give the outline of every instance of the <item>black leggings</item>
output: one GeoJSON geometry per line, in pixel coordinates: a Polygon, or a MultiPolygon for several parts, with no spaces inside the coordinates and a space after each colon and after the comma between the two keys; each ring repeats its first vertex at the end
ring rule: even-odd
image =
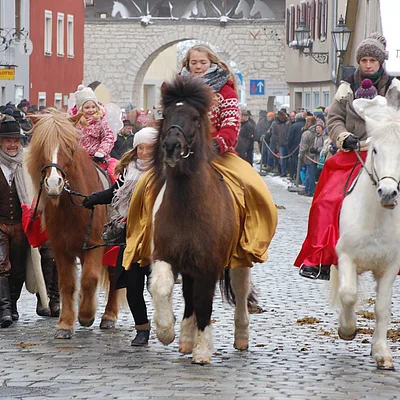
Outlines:
{"type": "Polygon", "coordinates": [[[150,266],[140,267],[139,263],[132,263],[130,271],[125,271],[125,275],[127,292],[127,300],[136,325],[142,325],[148,323],[147,309],[144,297],[144,291],[145,277],[149,278],[150,272],[150,266]]]}

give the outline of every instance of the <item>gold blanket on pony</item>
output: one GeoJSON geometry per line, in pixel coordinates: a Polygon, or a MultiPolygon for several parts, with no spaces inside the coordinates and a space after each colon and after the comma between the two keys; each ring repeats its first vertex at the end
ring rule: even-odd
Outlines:
{"type": "MultiPolygon", "coordinates": [[[[235,202],[236,211],[239,216],[238,221],[238,228],[243,227],[237,246],[229,257],[228,268],[251,267],[253,262],[263,262],[267,260],[268,254],[268,248],[275,233],[277,222],[277,214],[276,207],[265,183],[255,170],[248,163],[232,153],[226,153],[213,161],[214,168],[222,174],[235,202]]],[[[150,264],[151,257],[150,244],[151,246],[152,203],[150,194],[152,178],[152,169],[142,176],[136,185],[130,204],[127,225],[127,246],[124,253],[123,262],[124,268],[128,270],[133,262],[138,262],[142,267],[150,264]]]]}

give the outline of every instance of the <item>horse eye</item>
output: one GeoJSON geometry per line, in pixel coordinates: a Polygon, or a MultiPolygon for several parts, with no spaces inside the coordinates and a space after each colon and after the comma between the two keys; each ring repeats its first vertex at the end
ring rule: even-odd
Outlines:
{"type": "Polygon", "coordinates": [[[198,116],[194,116],[193,119],[193,121],[197,122],[198,120],[199,122],[200,117],[198,116]]]}

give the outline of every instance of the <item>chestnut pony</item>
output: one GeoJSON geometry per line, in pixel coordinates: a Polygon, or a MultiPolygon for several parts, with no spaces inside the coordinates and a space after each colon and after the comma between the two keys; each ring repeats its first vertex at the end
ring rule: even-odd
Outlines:
{"type": "MultiPolygon", "coordinates": [[[[172,83],[164,83],[161,90],[161,97],[163,108],[163,119],[160,125],[160,134],[154,149],[154,170],[156,179],[153,189],[156,197],[153,209],[153,236],[151,290],[154,306],[154,319],[158,339],[165,344],[171,343],[175,338],[172,292],[176,275],[181,273],[185,306],[179,340],[179,350],[183,353],[192,353],[193,363],[205,364],[210,362],[212,351],[211,318],[213,299],[217,281],[224,279],[224,269],[229,263],[233,250],[238,242],[240,231],[232,195],[223,177],[214,167],[211,161],[215,156],[212,145],[208,113],[212,99],[212,91],[198,78],[177,76],[172,83]]],[[[232,301],[235,297],[235,335],[234,346],[240,350],[248,349],[248,317],[247,300],[251,291],[249,267],[231,269],[229,274],[225,274],[225,292],[232,301]]]]}
{"type": "MultiPolygon", "coordinates": [[[[103,279],[108,269],[101,264],[105,247],[98,247],[87,251],[83,250],[85,237],[89,223],[91,211],[81,207],[81,200],[66,191],[69,190],[86,195],[103,189],[96,167],[84,149],[79,146],[77,131],[66,113],[55,111],[39,116],[33,116],[34,132],[25,158],[27,167],[37,194],[41,185],[44,191],[40,197],[39,207],[42,211],[43,223],[48,231],[51,245],[58,272],[61,298],[61,312],[55,335],[56,339],[70,339],[74,331],[76,316],[75,296],[77,284],[77,275],[76,258],[80,259],[82,267],[81,275],[78,319],[80,324],[87,327],[93,324],[97,305],[96,297],[99,280],[103,279]]],[[[87,241],[87,247],[102,243],[101,234],[107,219],[106,206],[95,206],[90,234],[87,241]]],[[[118,302],[116,291],[110,290],[106,308],[100,327],[106,329],[113,328],[118,315],[118,302]]]]}

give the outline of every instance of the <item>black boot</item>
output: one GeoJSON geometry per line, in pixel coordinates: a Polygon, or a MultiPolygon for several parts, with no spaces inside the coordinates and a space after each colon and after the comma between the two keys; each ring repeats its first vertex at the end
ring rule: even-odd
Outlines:
{"type": "Polygon", "coordinates": [[[37,293],[36,292],[37,302],[36,311],[37,315],[45,317],[50,317],[50,308],[46,308],[42,305],[40,295],[37,293]]]}
{"type": "Polygon", "coordinates": [[[55,296],[50,296],[50,300],[49,304],[50,310],[50,316],[53,317],[59,317],[60,313],[60,304],[59,295],[53,295],[55,296]]]}
{"type": "Polygon", "coordinates": [[[317,266],[301,266],[299,270],[299,275],[304,277],[307,278],[317,280],[315,279],[326,280],[330,281],[330,265],[319,265],[317,266]]]}
{"type": "Polygon", "coordinates": [[[9,277],[8,279],[9,285],[11,304],[11,312],[12,320],[16,322],[19,318],[19,314],[17,308],[17,302],[20,296],[24,282],[20,280],[17,280],[13,278],[9,277]]]}
{"type": "Polygon", "coordinates": [[[134,346],[144,346],[148,344],[150,331],[148,330],[138,330],[135,338],[131,341],[131,345],[134,346]]]}
{"type": "Polygon", "coordinates": [[[11,314],[11,304],[9,287],[8,278],[6,277],[0,277],[0,327],[5,328],[9,327],[13,322],[11,314]]]}

